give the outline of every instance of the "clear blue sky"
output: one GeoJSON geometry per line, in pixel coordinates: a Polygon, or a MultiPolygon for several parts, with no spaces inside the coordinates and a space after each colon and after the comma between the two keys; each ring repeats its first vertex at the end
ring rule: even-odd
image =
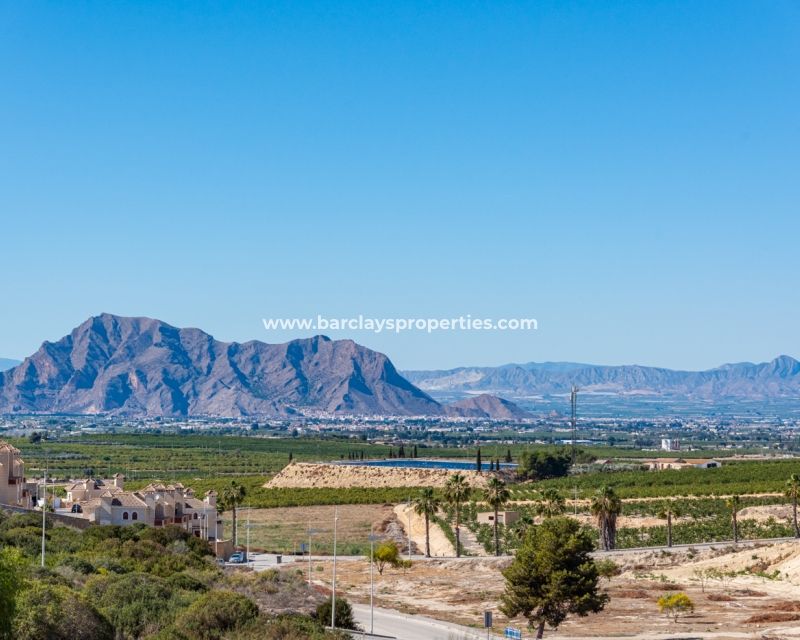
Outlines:
{"type": "Polygon", "coordinates": [[[366,332],[328,332],[382,350],[402,369],[552,360],[707,369],[725,362],[768,360],[782,353],[800,357],[800,6],[795,2],[557,2],[350,3],[4,2],[0,2],[0,356],[22,358],[99,312],[156,317],[178,326],[199,326],[221,340],[285,341],[305,334],[264,331],[264,317],[453,317],[535,317],[537,332],[370,334],[366,332]]]}

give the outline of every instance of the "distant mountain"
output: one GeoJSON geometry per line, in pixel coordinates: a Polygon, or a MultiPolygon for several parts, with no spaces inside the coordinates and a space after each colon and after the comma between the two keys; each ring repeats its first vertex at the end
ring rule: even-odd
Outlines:
{"type": "Polygon", "coordinates": [[[0,372],[5,371],[14,367],[22,363],[17,360],[2,358],[0,358],[0,372]]]}
{"type": "Polygon", "coordinates": [[[449,415],[473,418],[481,418],[499,420],[520,420],[534,418],[534,416],[511,402],[488,394],[482,394],[477,396],[465,398],[445,408],[449,415]]]}
{"type": "MultiPolygon", "coordinates": [[[[300,413],[382,415],[444,415],[448,410],[398,374],[388,357],[347,340],[334,341],[322,336],[275,345],[254,341],[242,344],[220,342],[198,329],[180,329],[155,319],[104,315],[90,318],[56,343],[45,342],[37,352],[12,369],[0,373],[0,413],[48,413],[105,414],[127,416],[287,416],[300,413]]],[[[501,402],[503,414],[514,411],[501,402]]]]}
{"type": "Polygon", "coordinates": [[[769,362],[760,364],[742,363],[725,365],[711,370],[698,372],[680,371],[634,365],[611,367],[607,366],[575,365],[566,362],[564,367],[537,368],[526,365],[509,365],[498,367],[470,367],[441,371],[406,371],[401,374],[421,389],[428,392],[466,394],[490,393],[508,398],[568,394],[573,385],[577,386],[585,393],[607,393],[625,395],[650,395],[688,398],[697,400],[712,401],[724,399],[758,400],[793,397],[800,397],[800,363],[789,356],[781,356],[769,362]]]}

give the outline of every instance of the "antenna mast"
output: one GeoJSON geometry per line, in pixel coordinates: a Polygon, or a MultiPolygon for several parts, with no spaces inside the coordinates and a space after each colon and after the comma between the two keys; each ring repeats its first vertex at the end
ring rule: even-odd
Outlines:
{"type": "Polygon", "coordinates": [[[570,400],[571,406],[571,415],[572,437],[571,441],[572,455],[572,463],[574,466],[576,459],[576,416],[578,387],[573,386],[571,392],[570,400]]]}

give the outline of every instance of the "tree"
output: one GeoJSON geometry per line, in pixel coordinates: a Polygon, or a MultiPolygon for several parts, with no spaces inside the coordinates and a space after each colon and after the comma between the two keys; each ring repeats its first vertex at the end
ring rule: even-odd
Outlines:
{"type": "Polygon", "coordinates": [[[559,517],[546,520],[540,525],[530,528],[511,565],[502,572],[506,580],[506,586],[501,598],[500,612],[511,618],[521,614],[527,618],[531,627],[538,626],[537,638],[542,639],[546,623],[556,629],[571,613],[581,617],[602,611],[609,599],[608,595],[599,592],[599,575],[597,566],[590,556],[594,544],[589,534],[582,530],[581,524],[571,518],[559,517]]]}
{"type": "MultiPolygon", "coordinates": [[[[360,625],[355,621],[351,605],[345,598],[337,597],[335,605],[336,609],[335,614],[335,625],[338,629],[361,630],[360,625]]],[[[328,598],[317,606],[316,613],[317,620],[322,621],[330,621],[332,617],[332,599],[328,598]]]]}
{"type": "Polygon", "coordinates": [[[658,518],[663,519],[667,521],[667,546],[672,548],[672,518],[678,519],[683,515],[680,508],[671,503],[667,507],[663,509],[657,514],[658,518]]]}
{"type": "Polygon", "coordinates": [[[559,516],[564,514],[566,510],[566,500],[554,489],[546,489],[541,492],[540,496],[537,500],[534,510],[536,514],[546,519],[559,516]]]}
{"type": "Polygon", "coordinates": [[[571,462],[571,454],[566,450],[554,452],[543,450],[535,450],[537,451],[523,452],[520,457],[517,472],[522,478],[532,480],[540,480],[550,478],[562,477],[567,476],[571,462]]]}
{"type": "Polygon", "coordinates": [[[733,495],[726,503],[727,508],[731,509],[731,515],[733,530],[733,540],[734,544],[738,544],[738,524],[737,517],[740,506],[740,497],[737,495],[733,495]]]}
{"type": "Polygon", "coordinates": [[[238,505],[246,495],[246,488],[233,479],[230,484],[223,487],[221,494],[221,502],[232,511],[232,522],[234,546],[238,546],[237,516],[236,511],[238,505]]]}
{"type": "Polygon", "coordinates": [[[798,502],[798,496],[800,493],[800,475],[793,473],[786,482],[786,488],[784,493],[786,497],[791,498],[793,507],[793,521],[795,537],[800,539],[800,530],[798,527],[797,508],[798,502]]]}
{"type": "Polygon", "coordinates": [[[595,517],[599,530],[599,545],[601,550],[609,551],[615,549],[616,526],[617,518],[621,513],[622,509],[622,505],[621,501],[611,487],[603,486],[598,490],[596,494],[592,499],[590,505],[590,512],[595,517]]]}
{"type": "Polygon", "coordinates": [[[0,548],[0,640],[10,640],[12,636],[12,625],[17,603],[17,598],[23,582],[22,570],[24,562],[21,551],[10,547],[0,548]]]}
{"type": "Polygon", "coordinates": [[[506,463],[512,463],[513,461],[510,449],[507,449],[505,460],[506,463]]]}
{"type": "Polygon", "coordinates": [[[482,464],[481,451],[479,447],[477,451],[476,464],[476,469],[478,473],[482,472],[482,464]]]}
{"type": "Polygon", "coordinates": [[[460,558],[460,507],[462,503],[467,501],[471,492],[471,487],[467,484],[465,476],[456,472],[447,480],[443,492],[444,500],[455,507],[456,520],[455,521],[456,547],[456,556],[460,558]]]}
{"type": "Polygon", "coordinates": [[[621,571],[618,565],[610,559],[607,558],[602,560],[596,561],[596,563],[599,575],[609,581],[614,577],[620,574],[621,571]]]}
{"type": "Polygon", "coordinates": [[[522,516],[518,521],[517,527],[516,529],[517,533],[517,537],[519,540],[523,540],[527,534],[528,530],[534,526],[534,520],[529,516],[522,516]]]}
{"type": "Polygon", "coordinates": [[[672,595],[666,595],[658,600],[657,605],[661,613],[673,618],[674,622],[677,622],[678,617],[689,612],[694,612],[695,604],[685,593],[677,593],[672,595]]]}
{"type": "Polygon", "coordinates": [[[42,440],[42,434],[39,432],[35,432],[30,435],[28,439],[30,444],[40,444],[42,440]]]}
{"type": "MultiPolygon", "coordinates": [[[[402,560],[398,547],[393,541],[380,545],[369,559],[373,563],[381,576],[387,566],[397,567],[402,560]]],[[[330,608],[328,612],[330,615],[330,608]]]]}
{"type": "Polygon", "coordinates": [[[420,494],[413,502],[413,507],[414,511],[417,515],[424,516],[425,520],[426,549],[425,553],[426,557],[430,557],[430,546],[429,523],[429,518],[436,515],[440,507],[440,501],[435,495],[433,488],[428,487],[420,490],[420,494]]]}
{"type": "Polygon", "coordinates": [[[704,593],[705,589],[711,579],[716,579],[717,569],[709,567],[704,569],[694,569],[693,572],[694,579],[700,582],[701,588],[701,592],[704,593]]]}
{"type": "Polygon", "coordinates": [[[498,510],[506,504],[510,498],[510,492],[506,483],[497,477],[492,477],[487,484],[487,488],[484,491],[484,498],[486,502],[494,511],[494,519],[493,523],[494,529],[494,537],[495,555],[499,557],[500,553],[498,530],[498,510]]]}

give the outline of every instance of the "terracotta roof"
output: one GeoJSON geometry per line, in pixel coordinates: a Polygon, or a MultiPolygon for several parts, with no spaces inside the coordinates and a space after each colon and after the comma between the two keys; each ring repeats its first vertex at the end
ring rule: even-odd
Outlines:
{"type": "Polygon", "coordinates": [[[147,507],[146,503],[133,493],[123,492],[115,495],[112,501],[112,506],[139,507],[147,507]]]}
{"type": "Polygon", "coordinates": [[[185,501],[186,506],[193,509],[204,509],[209,507],[209,505],[202,501],[195,498],[187,498],[185,501]]]}
{"type": "Polygon", "coordinates": [[[16,448],[4,441],[0,441],[0,451],[9,451],[13,453],[18,454],[21,452],[16,448]]]}

